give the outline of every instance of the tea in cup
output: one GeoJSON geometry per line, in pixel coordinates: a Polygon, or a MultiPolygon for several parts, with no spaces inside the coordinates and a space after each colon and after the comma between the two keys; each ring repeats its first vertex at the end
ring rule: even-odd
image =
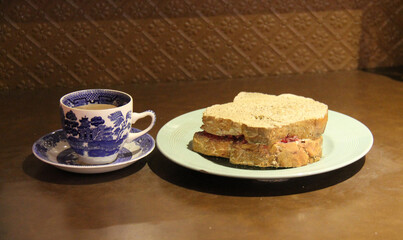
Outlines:
{"type": "Polygon", "coordinates": [[[71,147],[78,156],[79,161],[84,164],[106,164],[115,161],[125,142],[129,142],[147,133],[154,126],[156,119],[155,113],[151,110],[140,113],[133,112],[133,98],[128,94],[120,91],[107,89],[89,89],[74,92],[64,95],[60,100],[60,105],[62,124],[67,140],[71,147]],[[147,116],[151,117],[151,122],[147,128],[137,133],[130,132],[132,125],[139,119],[147,116]]]}

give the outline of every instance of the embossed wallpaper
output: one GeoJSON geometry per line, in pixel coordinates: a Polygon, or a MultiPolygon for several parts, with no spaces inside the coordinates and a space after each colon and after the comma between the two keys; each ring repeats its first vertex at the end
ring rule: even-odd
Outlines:
{"type": "Polygon", "coordinates": [[[56,86],[77,87],[108,87],[118,84],[148,82],[214,80],[312,72],[320,72],[403,65],[403,0],[244,0],[240,1],[230,0],[52,0],[2,0],[0,6],[0,89],[39,88],[56,86]]]}

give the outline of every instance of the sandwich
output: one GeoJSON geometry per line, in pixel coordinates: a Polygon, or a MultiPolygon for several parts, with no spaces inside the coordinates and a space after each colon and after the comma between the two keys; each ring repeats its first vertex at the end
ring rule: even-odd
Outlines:
{"type": "Polygon", "coordinates": [[[289,168],[302,166],[319,161],[322,156],[322,149],[323,135],[328,119],[328,106],[312,99],[291,94],[272,95],[250,92],[240,92],[231,103],[217,104],[206,108],[203,113],[201,130],[193,135],[192,147],[194,151],[204,155],[224,158],[228,158],[231,164],[259,167],[289,168]]]}

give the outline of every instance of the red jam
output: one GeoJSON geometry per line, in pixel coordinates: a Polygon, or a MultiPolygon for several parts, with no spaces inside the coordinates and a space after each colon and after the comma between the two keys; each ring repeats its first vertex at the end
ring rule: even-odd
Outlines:
{"type": "Polygon", "coordinates": [[[230,140],[236,142],[246,141],[245,140],[243,135],[236,135],[238,136],[232,135],[228,135],[220,136],[208,133],[209,132],[203,131],[203,134],[212,139],[221,140],[230,140]]]}
{"type": "Polygon", "coordinates": [[[286,137],[281,140],[281,142],[285,143],[294,142],[299,140],[297,136],[293,136],[287,135],[286,137]]]}

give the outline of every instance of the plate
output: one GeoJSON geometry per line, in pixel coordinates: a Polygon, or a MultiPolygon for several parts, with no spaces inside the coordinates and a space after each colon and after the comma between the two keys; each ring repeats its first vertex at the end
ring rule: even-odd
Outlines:
{"type": "Polygon", "coordinates": [[[190,169],[202,172],[221,176],[252,179],[263,180],[282,180],[319,174],[335,170],[348,165],[362,158],[371,148],[373,144],[373,137],[371,131],[363,124],[357,120],[344,114],[329,110],[328,113],[328,122],[323,137],[323,142],[322,157],[320,161],[304,166],[296,168],[274,169],[262,169],[240,168],[234,165],[224,164],[229,160],[204,156],[191,150],[191,143],[194,133],[201,130],[203,109],[199,109],[179,116],[166,123],[159,131],[156,138],[157,146],[163,155],[172,161],[180,165],[190,169]]]}
{"type": "MultiPolygon", "coordinates": [[[[60,129],[39,138],[33,145],[32,150],[35,156],[42,161],[63,170],[71,172],[91,174],[94,173],[101,173],[114,171],[128,166],[145,157],[152,152],[155,147],[155,141],[149,134],[145,134],[136,139],[131,142],[125,143],[116,160],[112,163],[100,165],[83,165],[78,162],[76,153],[71,149],[62,130],[60,129]]],[[[139,129],[132,128],[130,132],[139,132],[139,129]]]]}

